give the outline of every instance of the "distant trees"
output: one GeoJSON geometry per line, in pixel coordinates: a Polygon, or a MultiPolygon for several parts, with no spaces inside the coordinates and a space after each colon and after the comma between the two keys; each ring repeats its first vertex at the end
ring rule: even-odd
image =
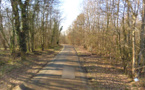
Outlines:
{"type": "Polygon", "coordinates": [[[24,60],[27,58],[25,56],[26,52],[32,52],[36,50],[34,49],[40,48],[43,50],[46,48],[50,47],[50,46],[55,44],[58,45],[60,29],[61,29],[60,25],[61,19],[61,15],[58,8],[55,7],[59,5],[59,2],[56,0],[9,0],[11,1],[0,0],[0,38],[4,48],[8,47],[10,49],[12,56],[15,56],[16,51],[19,47],[19,49],[21,53],[21,59],[24,60]],[[11,7],[5,6],[4,8],[3,4],[8,5],[6,4],[11,5],[11,7]],[[55,31],[55,35],[54,33],[55,31]]]}
{"type": "Polygon", "coordinates": [[[133,77],[136,77],[136,70],[138,73],[138,69],[140,66],[140,68],[144,66],[145,61],[144,56],[144,27],[144,5],[145,1],[143,0],[93,0],[85,0],[84,3],[84,7],[83,11],[77,18],[73,23],[68,30],[68,32],[69,32],[67,36],[71,44],[79,45],[83,45],[86,48],[93,53],[96,53],[100,55],[104,55],[116,60],[116,62],[122,62],[122,66],[124,70],[125,74],[129,74],[131,70],[133,72],[131,73],[133,77]],[[142,16],[142,21],[141,19],[142,16]],[[132,70],[129,69],[131,68],[132,70]]]}
{"type": "Polygon", "coordinates": [[[51,42],[51,46],[54,46],[59,45],[59,39],[60,33],[62,29],[62,26],[59,30],[59,25],[60,23],[55,19],[54,18],[54,23],[52,35],[51,42]]]}

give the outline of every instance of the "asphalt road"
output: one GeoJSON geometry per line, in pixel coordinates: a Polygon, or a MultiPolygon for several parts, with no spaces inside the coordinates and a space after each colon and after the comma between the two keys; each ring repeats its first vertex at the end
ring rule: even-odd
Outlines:
{"type": "Polygon", "coordinates": [[[54,60],[53,60],[44,67],[33,79],[26,83],[19,86],[23,89],[21,90],[90,90],[90,89],[87,84],[85,74],[82,69],[80,65],[78,57],[74,48],[72,47],[74,46],[64,45],[64,47],[62,51],[56,56],[54,60]]]}

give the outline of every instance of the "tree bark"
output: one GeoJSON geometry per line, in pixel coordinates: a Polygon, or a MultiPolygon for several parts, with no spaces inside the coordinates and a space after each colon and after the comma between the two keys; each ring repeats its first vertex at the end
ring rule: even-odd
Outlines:
{"type": "Polygon", "coordinates": [[[15,21],[15,25],[18,37],[19,37],[18,41],[19,43],[21,54],[21,59],[23,60],[27,59],[25,57],[26,50],[27,52],[26,39],[26,35],[28,34],[28,30],[27,17],[27,10],[26,9],[29,2],[29,0],[26,0],[24,4],[23,4],[21,0],[11,0],[12,7],[15,18],[14,17],[15,21]],[[21,15],[22,19],[21,23],[22,21],[22,30],[20,30],[20,19],[18,18],[20,18],[18,9],[18,5],[20,5],[21,11],[21,15]]]}

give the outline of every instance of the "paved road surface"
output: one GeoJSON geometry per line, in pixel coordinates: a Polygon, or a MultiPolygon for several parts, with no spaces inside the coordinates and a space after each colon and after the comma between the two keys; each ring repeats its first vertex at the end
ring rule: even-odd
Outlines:
{"type": "Polygon", "coordinates": [[[22,90],[90,90],[87,85],[86,81],[85,74],[81,68],[80,65],[76,52],[73,47],[68,45],[64,45],[64,47],[62,51],[56,56],[54,60],[53,60],[47,65],[31,80],[25,84],[23,85],[20,86],[24,89],[22,90]]]}

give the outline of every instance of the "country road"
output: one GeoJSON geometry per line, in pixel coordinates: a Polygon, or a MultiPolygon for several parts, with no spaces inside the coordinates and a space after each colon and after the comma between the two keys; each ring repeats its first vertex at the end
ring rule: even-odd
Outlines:
{"type": "Polygon", "coordinates": [[[82,69],[80,65],[78,57],[76,52],[73,46],[65,45],[64,44],[63,50],[49,63],[31,80],[23,85],[20,85],[21,89],[24,90],[90,90],[90,89],[87,84],[85,74],[82,69]]]}

